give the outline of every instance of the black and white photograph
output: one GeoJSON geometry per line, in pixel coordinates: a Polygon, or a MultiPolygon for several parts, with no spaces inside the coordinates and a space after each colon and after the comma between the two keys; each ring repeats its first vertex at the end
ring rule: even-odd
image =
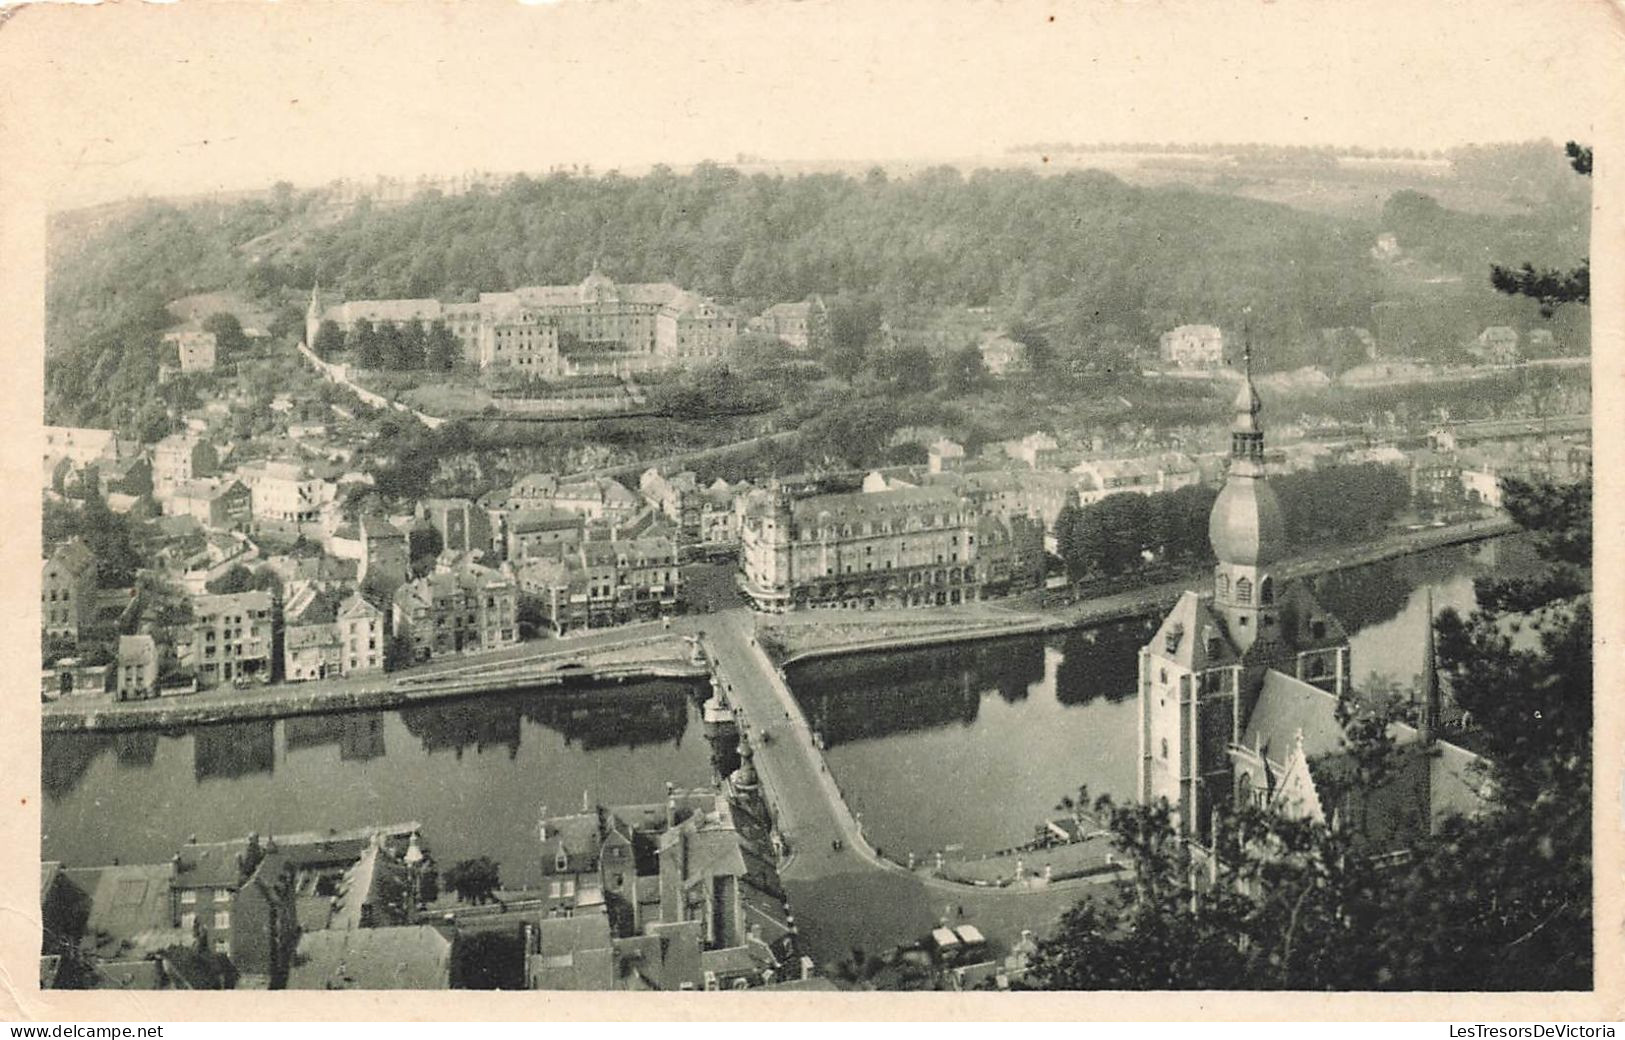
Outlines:
{"type": "Polygon", "coordinates": [[[26,1021],[117,1006],[160,1017],[213,989],[245,1018],[325,1018],[346,991],[436,991],[375,1000],[363,1017],[490,1014],[536,1018],[567,990],[604,1012],[655,993],[665,1016],[835,1016],[843,1001],[904,993],[913,1018],[1032,1016],[1034,993],[1137,994],[1142,1015],[1202,992],[1233,995],[1217,1016],[1260,1017],[1263,999],[1367,996],[1327,1015],[1422,1014],[1419,994],[1472,995],[1480,1017],[1520,993],[1533,1014],[1618,1019],[1618,739],[1599,778],[1594,734],[1620,705],[1594,696],[1594,608],[1618,630],[1617,578],[1593,582],[1593,491],[1605,478],[1622,338],[1593,316],[1590,263],[1617,322],[1620,7],[1610,3],[1010,2],[367,2],[190,0],[0,11],[0,91],[11,512],[6,762],[9,976],[0,1017],[26,1021]]]}

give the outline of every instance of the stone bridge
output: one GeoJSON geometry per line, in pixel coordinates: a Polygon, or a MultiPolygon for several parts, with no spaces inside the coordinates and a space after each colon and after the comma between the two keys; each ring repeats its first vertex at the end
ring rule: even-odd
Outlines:
{"type": "Polygon", "coordinates": [[[755,751],[754,762],[790,851],[780,873],[803,931],[820,962],[837,961],[857,945],[874,952],[919,939],[942,922],[977,924],[1000,954],[1026,929],[1042,933],[1068,908],[1112,874],[1046,884],[1039,878],[1001,888],[971,885],[917,873],[876,853],[829,772],[809,726],[782,675],[756,641],[753,615],[743,609],[706,616],[702,638],[717,681],[742,717],[741,724],[755,751]]]}

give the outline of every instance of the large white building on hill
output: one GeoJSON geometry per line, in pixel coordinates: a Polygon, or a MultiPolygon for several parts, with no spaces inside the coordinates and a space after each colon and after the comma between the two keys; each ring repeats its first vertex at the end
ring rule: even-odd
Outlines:
{"type": "Polygon", "coordinates": [[[358,322],[443,322],[462,345],[463,360],[482,369],[510,368],[539,376],[584,375],[619,375],[720,357],[738,336],[738,315],[708,298],[667,283],[616,283],[595,268],[580,285],[522,287],[508,292],[482,293],[476,303],[445,303],[432,299],[350,301],[323,309],[314,290],[307,318],[307,343],[313,343],[320,321],[333,320],[348,331],[358,322]]]}

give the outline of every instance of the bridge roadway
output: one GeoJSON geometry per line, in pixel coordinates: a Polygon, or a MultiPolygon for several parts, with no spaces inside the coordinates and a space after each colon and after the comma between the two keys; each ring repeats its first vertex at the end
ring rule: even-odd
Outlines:
{"type": "Polygon", "coordinates": [[[919,875],[880,857],[868,843],[814,743],[811,729],[783,678],[755,640],[753,614],[737,609],[707,616],[700,622],[711,664],[731,703],[742,712],[744,727],[755,750],[754,761],[779,826],[789,846],[790,859],[780,872],[804,935],[820,963],[841,959],[856,945],[875,952],[918,939],[945,919],[951,924],[975,923],[1002,953],[1026,928],[1042,934],[1066,910],[1106,878],[1076,879],[1042,887],[981,888],[919,875]]]}

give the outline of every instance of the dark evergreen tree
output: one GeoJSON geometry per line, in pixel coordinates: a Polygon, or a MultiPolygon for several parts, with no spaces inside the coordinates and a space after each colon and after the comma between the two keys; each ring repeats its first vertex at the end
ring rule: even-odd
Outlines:
{"type": "Polygon", "coordinates": [[[460,902],[469,902],[478,905],[494,901],[501,886],[499,866],[486,856],[462,861],[445,871],[440,880],[444,888],[455,893],[460,902]]]}
{"type": "MultiPolygon", "coordinates": [[[[1558,306],[1565,303],[1589,304],[1589,261],[1588,257],[1572,270],[1537,269],[1527,262],[1516,270],[1496,265],[1491,268],[1491,283],[1499,292],[1530,297],[1539,301],[1541,312],[1546,317],[1552,316],[1558,306]]],[[[1584,176],[1591,177],[1593,156],[1592,149],[1571,141],[1566,146],[1566,153],[1574,170],[1584,176]]]]}
{"type": "Polygon", "coordinates": [[[437,320],[430,326],[425,347],[425,367],[433,371],[450,371],[461,356],[461,346],[457,338],[442,321],[437,320]]]}
{"type": "Polygon", "coordinates": [[[345,336],[342,326],[334,319],[325,319],[319,325],[312,349],[315,354],[324,360],[331,360],[346,348],[345,336]]]}

